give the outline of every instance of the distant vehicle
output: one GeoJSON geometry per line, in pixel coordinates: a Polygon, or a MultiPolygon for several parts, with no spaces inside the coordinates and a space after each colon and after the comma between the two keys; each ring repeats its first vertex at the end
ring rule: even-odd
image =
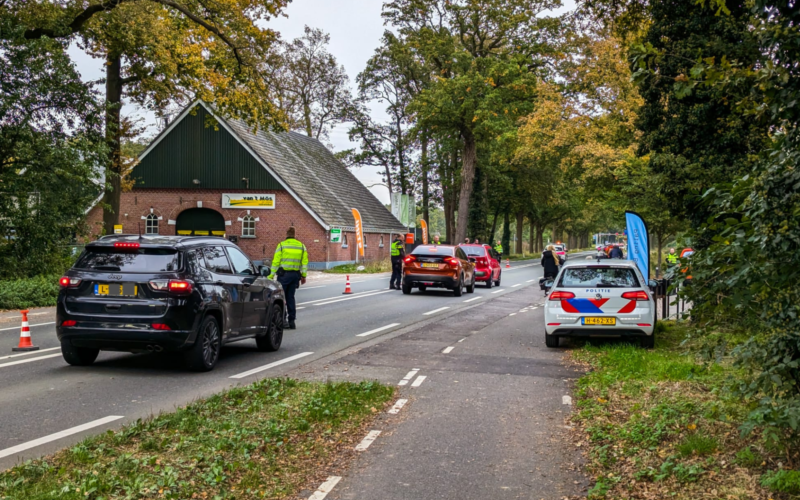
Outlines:
{"type": "Polygon", "coordinates": [[[222,345],[254,337],[259,351],[278,351],[282,341],[284,324],[284,296],[281,284],[268,278],[270,268],[263,266],[258,269],[236,245],[222,238],[205,237],[112,235],[88,244],[76,263],[60,280],[61,289],[57,301],[56,329],[64,358],[70,365],[83,366],[92,364],[101,350],[139,352],[182,351],[188,368],[198,371],[212,370],[218,362],[222,345]]]}
{"type": "Polygon", "coordinates": [[[487,288],[492,288],[493,285],[499,286],[501,282],[501,275],[502,269],[497,255],[489,244],[463,244],[459,246],[466,254],[471,262],[475,263],[475,280],[478,282],[483,282],[487,288]]]}
{"type": "Polygon", "coordinates": [[[613,264],[595,264],[577,263],[564,265],[555,280],[545,281],[545,288],[550,292],[545,304],[544,318],[546,335],[545,339],[547,347],[558,347],[560,337],[637,337],[642,347],[650,348],[654,347],[655,303],[651,292],[658,283],[645,281],[634,262],[615,260],[613,264]]]}
{"type": "Polygon", "coordinates": [[[413,288],[418,288],[423,292],[430,288],[444,288],[452,290],[455,296],[461,296],[465,286],[468,293],[474,293],[476,279],[475,266],[461,248],[449,245],[419,245],[408,255],[403,259],[403,278],[402,289],[404,294],[410,294],[413,288]]]}
{"type": "Polygon", "coordinates": [[[554,247],[559,258],[563,259],[564,262],[568,261],[567,260],[568,255],[567,253],[566,246],[562,244],[555,244],[554,247]]]}

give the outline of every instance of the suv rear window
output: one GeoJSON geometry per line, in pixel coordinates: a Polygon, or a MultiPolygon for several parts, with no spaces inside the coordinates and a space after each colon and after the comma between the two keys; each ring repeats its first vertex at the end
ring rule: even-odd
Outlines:
{"type": "Polygon", "coordinates": [[[429,245],[418,245],[412,252],[413,255],[441,256],[453,256],[454,247],[450,247],[429,245]]]}
{"type": "Polygon", "coordinates": [[[627,268],[601,267],[568,267],[564,271],[558,286],[567,288],[572,287],[578,288],[581,287],[613,287],[636,288],[640,287],[639,281],[634,270],[627,268]]]}
{"type": "Polygon", "coordinates": [[[106,271],[141,273],[175,271],[179,270],[181,265],[179,251],[167,249],[140,248],[136,251],[121,252],[112,248],[88,248],[73,267],[79,269],[106,271]]]}
{"type": "Polygon", "coordinates": [[[481,257],[486,256],[485,249],[484,247],[472,246],[462,246],[460,247],[468,256],[481,257]]]}

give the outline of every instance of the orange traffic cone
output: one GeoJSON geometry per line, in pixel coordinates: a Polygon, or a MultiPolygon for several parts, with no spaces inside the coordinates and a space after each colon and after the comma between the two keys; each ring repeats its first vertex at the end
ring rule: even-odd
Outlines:
{"type": "Polygon", "coordinates": [[[508,268],[506,269],[510,268],[510,260],[511,259],[507,258],[506,268],[508,268]]]}
{"type": "Polygon", "coordinates": [[[347,275],[346,282],[346,288],[343,294],[352,294],[350,282],[349,275],[347,275]]]}
{"type": "Polygon", "coordinates": [[[29,311],[28,310],[20,311],[22,315],[22,320],[19,345],[17,347],[13,347],[11,351],[34,351],[39,349],[39,347],[33,345],[31,341],[30,331],[29,326],[27,315],[29,311]]]}

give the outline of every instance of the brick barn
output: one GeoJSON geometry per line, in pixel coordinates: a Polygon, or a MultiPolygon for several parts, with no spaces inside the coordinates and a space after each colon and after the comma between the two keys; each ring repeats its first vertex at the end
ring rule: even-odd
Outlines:
{"type": "MultiPolygon", "coordinates": [[[[356,245],[352,207],[360,211],[364,227],[366,260],[389,257],[390,237],[392,233],[405,233],[406,229],[330,151],[317,140],[295,132],[254,131],[243,122],[219,117],[208,104],[198,101],[185,109],[145,150],[129,176],[134,182],[133,188],[121,195],[120,222],[124,234],[215,235],[233,240],[255,261],[269,261],[289,226],[296,226],[297,238],[305,243],[309,253],[309,268],[323,269],[356,261],[356,245]],[[340,230],[340,241],[335,241],[340,230]]],[[[98,235],[102,227],[102,208],[96,205],[89,213],[89,220],[98,235]]]]}

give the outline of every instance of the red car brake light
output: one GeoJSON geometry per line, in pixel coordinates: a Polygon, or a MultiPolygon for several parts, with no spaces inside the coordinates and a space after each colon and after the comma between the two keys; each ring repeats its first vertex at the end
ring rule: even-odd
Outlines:
{"type": "Polygon", "coordinates": [[[409,255],[404,258],[404,262],[408,264],[409,263],[411,263],[417,260],[415,256],[413,255],[409,255]]]}
{"type": "Polygon", "coordinates": [[[549,300],[558,300],[571,299],[575,298],[575,294],[571,292],[561,291],[555,291],[550,294],[550,296],[549,300]]]}
{"type": "Polygon", "coordinates": [[[136,242],[115,242],[114,244],[114,248],[119,249],[139,249],[140,247],[140,243],[136,242]]]}
{"type": "Polygon", "coordinates": [[[175,293],[190,293],[192,290],[192,286],[191,282],[182,280],[170,280],[168,284],[168,291],[175,293]]]}
{"type": "Polygon", "coordinates": [[[457,259],[453,257],[445,257],[444,260],[445,263],[450,265],[453,266],[457,266],[458,264],[458,259],[457,259]]]}
{"type": "Polygon", "coordinates": [[[151,324],[151,327],[156,330],[171,330],[171,329],[168,325],[159,323],[153,323],[155,324],[151,324]]]}
{"type": "Polygon", "coordinates": [[[76,320],[64,320],[61,325],[63,327],[72,327],[76,326],[77,323],[76,320]]]}
{"type": "Polygon", "coordinates": [[[79,278],[74,278],[63,276],[65,277],[60,278],[59,283],[61,287],[75,287],[79,286],[82,280],[79,278]]]}
{"type": "Polygon", "coordinates": [[[646,292],[642,291],[635,291],[633,292],[625,292],[622,294],[622,298],[639,301],[648,301],[649,297],[646,292]]]}

